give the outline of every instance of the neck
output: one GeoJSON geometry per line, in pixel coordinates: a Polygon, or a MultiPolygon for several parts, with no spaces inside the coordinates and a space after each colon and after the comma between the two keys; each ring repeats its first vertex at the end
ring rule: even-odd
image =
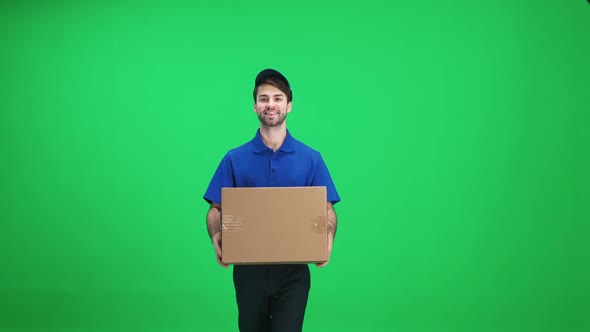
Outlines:
{"type": "Polygon", "coordinates": [[[260,130],[261,137],[265,145],[270,148],[274,151],[278,150],[283,143],[286,138],[287,131],[285,122],[282,125],[274,127],[269,127],[261,125],[260,130]]]}

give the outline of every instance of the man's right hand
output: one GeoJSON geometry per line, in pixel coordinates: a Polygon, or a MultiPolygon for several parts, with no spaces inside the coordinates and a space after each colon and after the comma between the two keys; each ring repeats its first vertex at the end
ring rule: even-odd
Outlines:
{"type": "Polygon", "coordinates": [[[211,238],[214,248],[215,251],[218,264],[225,268],[229,267],[229,264],[226,264],[222,262],[221,253],[222,241],[222,237],[221,232],[218,232],[211,237],[211,238]]]}

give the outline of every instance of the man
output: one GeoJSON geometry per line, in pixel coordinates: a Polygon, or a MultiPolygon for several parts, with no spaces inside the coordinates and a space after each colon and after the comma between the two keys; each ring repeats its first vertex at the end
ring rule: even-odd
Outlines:
{"type": "MultiPolygon", "coordinates": [[[[327,187],[328,225],[328,251],[330,255],[338,221],[333,206],[340,200],[327,167],[319,153],[293,137],[287,129],[286,118],[292,107],[292,92],[288,80],[278,71],[271,69],[265,69],[256,76],[254,91],[254,110],[260,120],[260,126],[252,140],[226,153],[213,176],[203,198],[211,205],[207,215],[207,225],[218,262],[221,266],[228,267],[221,260],[222,241],[220,228],[221,204],[221,187],[280,187],[303,186],[323,186],[327,187]]],[[[265,331],[280,332],[301,331],[310,287],[310,272],[307,264],[288,264],[284,265],[235,265],[233,271],[233,277],[239,314],[238,323],[241,332],[261,332],[265,331]]],[[[319,267],[324,267],[327,263],[315,264],[319,267]]]]}

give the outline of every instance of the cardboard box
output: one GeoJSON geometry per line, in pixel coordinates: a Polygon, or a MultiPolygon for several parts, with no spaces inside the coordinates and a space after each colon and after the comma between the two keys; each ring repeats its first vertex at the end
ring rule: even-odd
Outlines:
{"type": "Polygon", "coordinates": [[[230,264],[284,264],[325,262],[328,258],[327,239],[327,195],[325,187],[256,187],[252,188],[222,188],[222,262],[230,264]]]}

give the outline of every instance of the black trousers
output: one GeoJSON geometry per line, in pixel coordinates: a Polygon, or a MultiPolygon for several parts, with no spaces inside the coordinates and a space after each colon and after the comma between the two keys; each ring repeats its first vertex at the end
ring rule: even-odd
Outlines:
{"type": "Polygon", "coordinates": [[[310,288],[310,271],[308,265],[304,264],[294,265],[234,265],[233,276],[239,315],[238,321],[240,332],[301,332],[310,288]]]}

